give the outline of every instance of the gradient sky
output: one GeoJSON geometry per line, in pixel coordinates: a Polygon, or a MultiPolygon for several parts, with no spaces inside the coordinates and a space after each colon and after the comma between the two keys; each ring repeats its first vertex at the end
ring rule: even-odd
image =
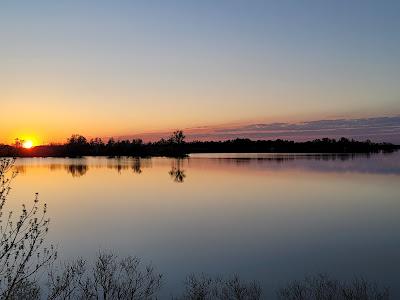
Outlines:
{"type": "Polygon", "coordinates": [[[294,122],[319,119],[393,116],[400,113],[400,1],[237,1],[233,0],[187,1],[11,1],[0,1],[0,142],[10,142],[16,137],[35,138],[37,142],[62,141],[73,132],[91,136],[119,136],[147,132],[210,125],[264,122],[294,122]]]}

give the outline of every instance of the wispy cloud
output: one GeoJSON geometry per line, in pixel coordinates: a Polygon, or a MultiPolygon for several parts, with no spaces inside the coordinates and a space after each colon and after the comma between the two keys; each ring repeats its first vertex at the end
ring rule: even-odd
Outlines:
{"type": "MultiPolygon", "coordinates": [[[[368,139],[379,142],[390,142],[400,144],[400,116],[394,116],[390,117],[382,117],[349,119],[317,120],[298,123],[266,123],[248,124],[239,126],[209,127],[205,126],[185,129],[188,140],[223,140],[235,138],[266,139],[287,139],[299,141],[309,140],[326,137],[333,138],[347,137],[362,140],[368,139]]],[[[167,132],[160,132],[156,133],[150,133],[134,136],[141,137],[147,140],[152,140],[167,136],[167,132]]]]}

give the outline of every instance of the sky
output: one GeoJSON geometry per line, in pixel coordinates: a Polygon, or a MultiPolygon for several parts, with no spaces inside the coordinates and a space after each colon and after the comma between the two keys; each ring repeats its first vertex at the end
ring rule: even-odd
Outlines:
{"type": "MultiPolygon", "coordinates": [[[[85,1],[15,1],[1,0],[0,6],[0,143],[11,143],[15,137],[31,139],[36,143],[62,142],[74,132],[89,136],[129,136],[183,129],[203,128],[202,137],[215,133],[215,128],[226,130],[260,124],[288,123],[292,124],[331,120],[372,120],[389,117],[397,122],[388,141],[400,139],[399,123],[400,105],[400,1],[288,1],[224,0],[140,1],[85,1]]],[[[374,131],[374,120],[364,135],[379,136],[381,131],[374,131]]]]}

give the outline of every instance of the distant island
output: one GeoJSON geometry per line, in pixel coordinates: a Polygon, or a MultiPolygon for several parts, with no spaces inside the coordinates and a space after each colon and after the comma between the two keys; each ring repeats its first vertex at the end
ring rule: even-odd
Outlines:
{"type": "Polygon", "coordinates": [[[21,142],[17,142],[13,145],[8,145],[0,144],[0,157],[71,157],[94,156],[107,156],[111,157],[120,156],[129,156],[142,157],[157,156],[180,157],[185,156],[191,153],[367,153],[390,152],[397,151],[400,146],[389,143],[374,143],[369,140],[363,141],[358,141],[344,137],[337,139],[322,138],[304,142],[298,142],[280,139],[272,140],[265,140],[235,139],[223,141],[194,141],[186,142],[184,132],[179,130],[173,133],[168,139],[163,138],[158,141],[145,143],[142,139],[124,140],[115,140],[111,137],[106,143],[100,138],[87,139],[81,135],[75,134],[70,137],[65,144],[57,144],[43,145],[30,148],[25,148],[21,142]]]}

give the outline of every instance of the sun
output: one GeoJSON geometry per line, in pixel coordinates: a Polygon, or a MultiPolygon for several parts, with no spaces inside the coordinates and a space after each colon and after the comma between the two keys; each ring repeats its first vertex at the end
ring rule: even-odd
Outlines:
{"type": "Polygon", "coordinates": [[[31,140],[27,140],[23,142],[22,145],[23,148],[29,149],[33,147],[33,142],[31,140]]]}

